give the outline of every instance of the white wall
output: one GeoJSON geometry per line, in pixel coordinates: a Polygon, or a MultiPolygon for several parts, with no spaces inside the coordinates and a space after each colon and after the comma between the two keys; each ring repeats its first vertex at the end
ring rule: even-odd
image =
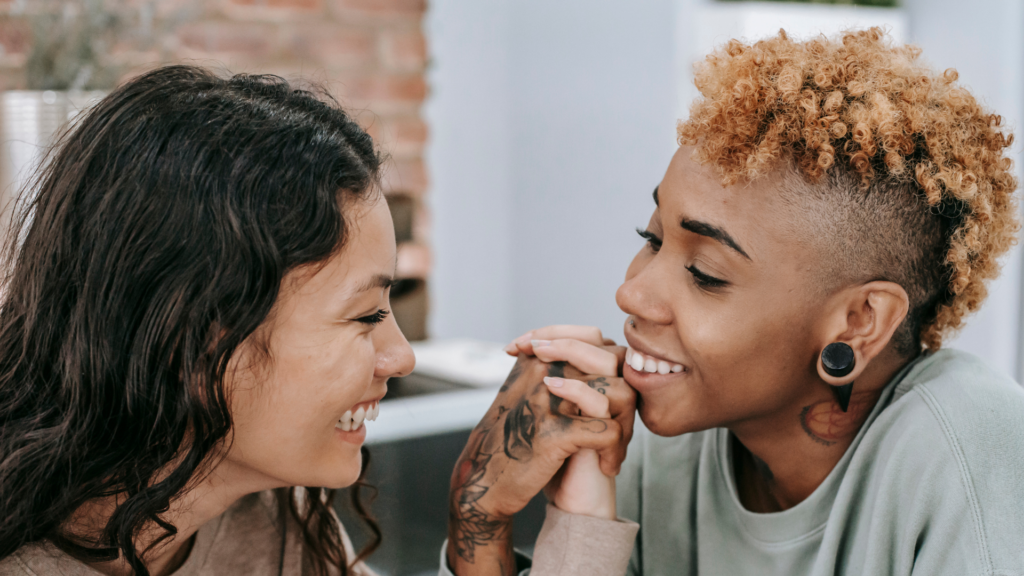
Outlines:
{"type": "MultiPolygon", "coordinates": [[[[645,224],[651,211],[650,191],[660,179],[674,148],[674,125],[693,97],[691,63],[703,55],[700,12],[712,6],[712,0],[653,0],[629,3],[610,0],[511,1],[433,0],[428,17],[432,95],[427,110],[432,133],[428,160],[433,180],[431,196],[436,264],[432,287],[431,333],[437,337],[466,336],[503,341],[536,326],[562,322],[596,324],[612,337],[620,338],[623,316],[614,303],[614,293],[641,241],[631,229],[645,224]]],[[[1017,0],[904,0],[907,27],[897,32],[922,45],[926,59],[938,68],[957,67],[964,83],[1016,128],[1024,114],[1024,4],[1017,0]]],[[[992,286],[990,300],[953,344],[979,354],[1007,373],[1019,375],[1021,333],[1021,255],[1019,250],[1008,258],[1002,278],[992,286]]]]}
{"type": "Polygon", "coordinates": [[[645,225],[654,206],[649,195],[661,177],[674,149],[673,0],[654,0],[629,4],[611,0],[509,1],[434,0],[428,16],[432,95],[426,111],[432,132],[428,161],[433,183],[431,190],[436,268],[432,281],[431,334],[438,337],[466,336],[503,341],[529,329],[552,323],[592,323],[619,338],[624,316],[615,305],[614,294],[635,251],[643,244],[632,229],[645,225]]]}
{"type": "MultiPolygon", "coordinates": [[[[1024,117],[1024,4],[1019,0],[902,0],[910,16],[911,39],[922,47],[924,57],[936,68],[957,68],[961,82],[970,88],[972,93],[1004,118],[1017,134],[1014,158],[1019,178],[1022,171],[1024,134],[1021,130],[1024,117]]],[[[988,299],[979,312],[968,320],[965,329],[950,345],[967,350],[987,359],[995,366],[1021,380],[1024,375],[1021,326],[1022,317],[1021,252],[1019,247],[1006,257],[1002,276],[991,285],[988,299]]]]}
{"type": "Polygon", "coordinates": [[[511,335],[511,302],[513,295],[511,257],[513,243],[512,212],[512,151],[510,106],[513,96],[510,90],[509,1],[477,2],[470,0],[437,0],[430,3],[426,24],[431,53],[428,76],[432,92],[424,112],[431,131],[427,159],[432,184],[428,199],[432,220],[434,268],[431,278],[430,333],[435,336],[468,336],[485,340],[504,341],[511,335]]]}

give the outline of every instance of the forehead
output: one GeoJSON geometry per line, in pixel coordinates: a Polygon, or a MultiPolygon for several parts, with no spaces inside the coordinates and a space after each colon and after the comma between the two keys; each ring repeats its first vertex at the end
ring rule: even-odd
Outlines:
{"type": "Polygon", "coordinates": [[[376,275],[392,276],[395,269],[396,249],[393,225],[386,203],[382,197],[368,201],[358,200],[347,206],[347,236],[343,248],[321,265],[312,267],[296,277],[299,294],[310,294],[320,292],[327,288],[342,291],[345,296],[352,296],[376,275]]]}
{"type": "Polygon", "coordinates": [[[693,147],[681,147],[674,156],[658,191],[660,211],[666,226],[678,227],[680,219],[700,221],[723,229],[757,262],[777,251],[792,238],[789,232],[794,215],[791,210],[785,210],[786,203],[780,190],[783,180],[781,171],[767,175],[752,182],[745,182],[723,187],[719,176],[713,168],[701,164],[692,158],[693,147]]]}

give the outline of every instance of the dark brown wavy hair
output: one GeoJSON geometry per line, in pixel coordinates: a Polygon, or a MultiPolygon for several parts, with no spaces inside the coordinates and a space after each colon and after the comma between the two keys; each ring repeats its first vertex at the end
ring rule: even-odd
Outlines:
{"type": "MultiPolygon", "coordinates": [[[[213,467],[232,424],[223,383],[230,358],[266,319],[277,298],[284,275],[297,267],[326,261],[346,240],[345,206],[377,193],[381,159],[372,140],[326,93],[297,90],[279,77],[241,75],[224,79],[195,66],[169,66],[142,75],[112,92],[59,140],[29,191],[33,196],[9,235],[7,276],[0,306],[0,560],[27,543],[48,540],[82,560],[98,561],[124,558],[137,575],[149,576],[135,542],[146,526],[160,526],[169,538],[177,529],[160,517],[173,501],[213,467]],[[88,500],[118,495],[118,504],[97,541],[86,543],[64,531],[68,518],[88,500]]],[[[334,491],[310,486],[302,498],[292,489],[286,504],[302,526],[306,552],[321,576],[333,565],[346,575],[355,559],[347,559],[332,509],[334,491]]],[[[359,500],[358,486],[352,493],[356,509],[374,535],[360,559],[380,544],[380,531],[359,500]]]]}

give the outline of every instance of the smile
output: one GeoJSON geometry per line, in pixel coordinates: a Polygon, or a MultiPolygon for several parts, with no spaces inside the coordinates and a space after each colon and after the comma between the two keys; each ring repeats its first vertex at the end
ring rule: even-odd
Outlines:
{"type": "Polygon", "coordinates": [[[364,421],[374,421],[378,417],[380,405],[379,401],[374,401],[363,405],[359,405],[354,411],[351,409],[347,410],[337,423],[336,428],[346,432],[359,430],[363,425],[364,421]]]}
{"type": "Polygon", "coordinates": [[[634,350],[631,347],[626,350],[625,360],[636,372],[642,372],[666,374],[683,372],[684,367],[680,364],[673,363],[666,360],[643,354],[634,350]]]}

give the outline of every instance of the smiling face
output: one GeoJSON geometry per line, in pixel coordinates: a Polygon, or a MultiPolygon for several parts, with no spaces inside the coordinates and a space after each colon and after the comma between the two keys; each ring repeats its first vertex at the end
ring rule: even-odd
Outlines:
{"type": "Polygon", "coordinates": [[[826,301],[814,276],[816,251],[800,241],[799,229],[776,189],[780,176],[770,175],[751,183],[723,188],[717,175],[689,158],[692,148],[683,147],[677,152],[656,192],[657,206],[645,232],[649,241],[634,259],[617,294],[618,305],[631,316],[624,331],[630,347],[623,376],[640,393],[639,412],[647,428],[660,435],[674,435],[721,426],[733,428],[763,424],[820,395],[823,389],[815,371],[821,328],[815,324],[826,301]]]}
{"type": "Polygon", "coordinates": [[[414,366],[413,352],[389,312],[389,288],[396,267],[396,249],[393,225],[384,199],[380,198],[352,203],[347,241],[342,250],[322,265],[287,273],[273,310],[258,332],[265,337],[267,356],[250,345],[235,355],[233,377],[226,383],[233,420],[233,442],[218,472],[243,476],[253,487],[286,486],[344,487],[356,481],[361,467],[360,447],[365,437],[365,427],[345,415],[372,412],[387,390],[387,378],[408,374],[414,366]]]}

